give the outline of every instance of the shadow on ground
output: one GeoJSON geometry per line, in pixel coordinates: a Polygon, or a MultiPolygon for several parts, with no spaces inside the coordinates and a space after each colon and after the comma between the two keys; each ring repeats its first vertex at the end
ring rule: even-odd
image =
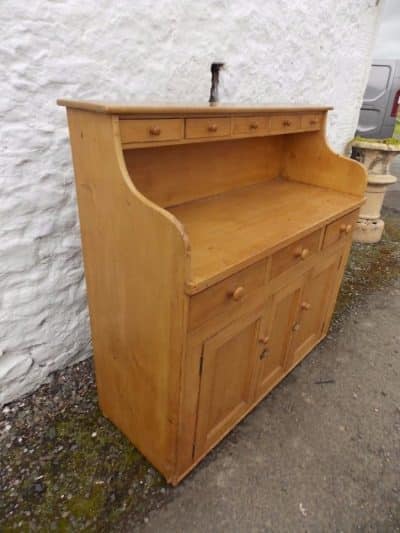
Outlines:
{"type": "MultiPolygon", "coordinates": [[[[174,499],[178,491],[168,487],[159,475],[118,430],[102,417],[98,408],[91,363],[87,361],[53,375],[50,382],[31,395],[5,406],[0,414],[0,530],[5,532],[14,530],[67,531],[119,531],[129,523],[129,529],[140,523],[153,510],[174,499]]],[[[400,213],[390,210],[385,210],[385,237],[377,246],[354,244],[335,313],[330,337],[335,336],[342,329],[350,310],[360,308],[367,296],[390,285],[400,275],[400,213]]],[[[237,438],[237,431],[227,437],[224,449],[237,438]]],[[[199,465],[198,471],[206,467],[199,465]]]]}

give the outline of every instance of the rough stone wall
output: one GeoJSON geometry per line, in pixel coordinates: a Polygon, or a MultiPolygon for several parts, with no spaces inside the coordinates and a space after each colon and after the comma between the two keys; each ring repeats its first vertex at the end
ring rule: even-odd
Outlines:
{"type": "Polygon", "coordinates": [[[57,97],[68,97],[131,101],[207,101],[210,82],[209,68],[212,61],[225,61],[220,97],[222,101],[275,103],[279,102],[332,104],[335,108],[330,120],[329,138],[336,149],[341,151],[353,134],[367,75],[379,7],[374,0],[246,0],[158,0],[84,0],[1,0],[0,11],[2,37],[0,45],[0,168],[1,190],[0,215],[0,404],[34,389],[54,370],[91,355],[90,337],[71,161],[65,111],[54,104],[57,97]]]}

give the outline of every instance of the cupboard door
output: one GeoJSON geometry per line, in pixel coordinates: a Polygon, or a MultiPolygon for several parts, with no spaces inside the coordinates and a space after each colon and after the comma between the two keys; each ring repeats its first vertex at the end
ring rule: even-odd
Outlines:
{"type": "Polygon", "coordinates": [[[295,321],[299,305],[302,288],[304,281],[304,275],[288,283],[284,288],[281,288],[271,295],[268,301],[267,308],[261,328],[259,339],[259,343],[264,344],[264,349],[259,356],[259,369],[257,383],[257,397],[262,397],[268,392],[281,377],[284,373],[285,361],[291,337],[292,327],[295,321]]]}
{"type": "Polygon", "coordinates": [[[203,346],[201,375],[198,410],[198,417],[195,450],[196,457],[204,453],[220,440],[238,421],[248,410],[252,402],[254,394],[254,372],[256,359],[257,343],[262,313],[260,311],[233,323],[214,336],[204,342],[203,346]]]}
{"type": "Polygon", "coordinates": [[[292,354],[288,366],[291,366],[301,360],[323,336],[324,328],[332,301],[336,294],[336,288],[338,284],[338,278],[343,257],[343,253],[338,253],[322,260],[321,263],[313,268],[306,279],[298,310],[297,318],[293,326],[293,333],[291,346],[290,350],[292,354]]]}

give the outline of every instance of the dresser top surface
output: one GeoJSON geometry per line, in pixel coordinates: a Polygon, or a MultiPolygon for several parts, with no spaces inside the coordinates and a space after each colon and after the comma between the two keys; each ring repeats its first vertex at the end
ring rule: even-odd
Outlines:
{"type": "Polygon", "coordinates": [[[61,106],[95,112],[99,113],[121,115],[184,115],[188,114],[201,115],[219,114],[224,113],[232,114],[259,113],[284,112],[314,112],[319,112],[331,110],[331,106],[324,106],[285,104],[234,104],[227,103],[209,104],[194,104],[154,103],[134,104],[113,102],[91,101],[60,99],[56,103],[61,106]]]}

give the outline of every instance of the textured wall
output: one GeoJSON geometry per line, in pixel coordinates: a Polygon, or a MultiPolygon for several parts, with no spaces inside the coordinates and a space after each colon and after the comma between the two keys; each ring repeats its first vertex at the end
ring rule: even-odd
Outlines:
{"type": "Polygon", "coordinates": [[[194,0],[84,0],[2,0],[0,4],[2,39],[0,45],[0,172],[1,186],[0,221],[0,404],[37,387],[51,371],[90,355],[91,351],[71,162],[64,109],[55,106],[56,97],[71,97],[122,100],[207,101],[210,63],[219,59],[227,64],[222,81],[221,100],[228,101],[319,103],[335,105],[336,110],[331,116],[329,136],[335,148],[340,150],[353,135],[366,79],[378,11],[375,0],[246,0],[211,0],[202,2],[194,0]]]}

